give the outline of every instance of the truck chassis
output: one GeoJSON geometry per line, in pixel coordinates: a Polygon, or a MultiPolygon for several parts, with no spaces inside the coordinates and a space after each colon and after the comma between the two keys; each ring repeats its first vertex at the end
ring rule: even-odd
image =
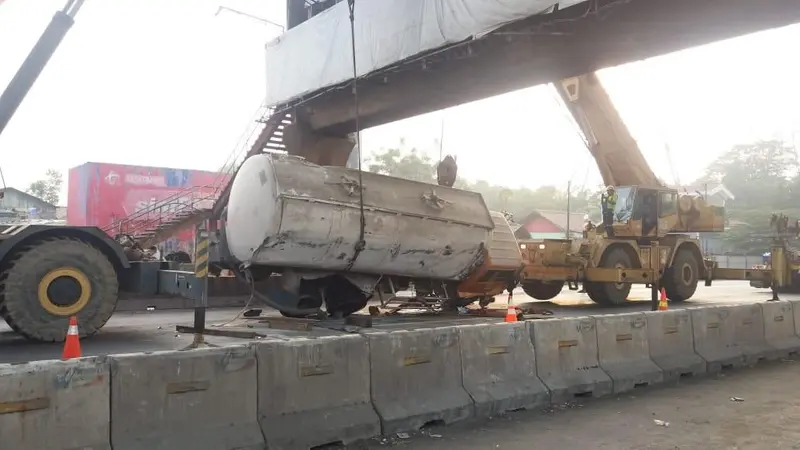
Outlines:
{"type": "Polygon", "coordinates": [[[602,305],[617,305],[626,301],[632,284],[656,284],[663,287],[669,301],[680,302],[690,299],[695,293],[699,281],[703,280],[706,286],[710,286],[713,280],[769,280],[773,276],[770,269],[730,269],[718,268],[715,262],[704,258],[697,240],[682,234],[669,234],[660,239],[647,242],[630,239],[610,239],[595,235],[579,241],[553,239],[521,241],[520,246],[526,261],[521,275],[521,284],[527,295],[539,300],[548,300],[556,297],[566,284],[571,290],[577,290],[580,282],[591,300],[602,305]]]}

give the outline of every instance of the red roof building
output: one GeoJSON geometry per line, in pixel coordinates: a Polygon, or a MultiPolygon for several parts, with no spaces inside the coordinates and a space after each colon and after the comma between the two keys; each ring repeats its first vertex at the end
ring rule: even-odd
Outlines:
{"type": "Polygon", "coordinates": [[[533,211],[520,221],[521,227],[515,232],[515,236],[519,239],[561,239],[569,237],[574,238],[581,238],[584,224],[584,213],[574,212],[568,214],[564,211],[552,211],[542,210],[540,211],[533,211]],[[570,232],[568,236],[566,231],[568,227],[570,232]]]}

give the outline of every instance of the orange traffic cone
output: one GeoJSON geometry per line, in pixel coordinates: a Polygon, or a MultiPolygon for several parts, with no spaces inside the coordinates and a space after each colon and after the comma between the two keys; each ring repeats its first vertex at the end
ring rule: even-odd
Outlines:
{"type": "Polygon", "coordinates": [[[77,320],[75,316],[71,316],[69,320],[69,325],[62,355],[62,360],[67,360],[75,358],[80,358],[82,355],[79,339],[79,334],[77,320]]]}
{"type": "Polygon", "coordinates": [[[505,317],[505,322],[517,322],[518,320],[517,312],[516,308],[513,304],[513,289],[510,289],[508,296],[508,306],[507,313],[505,317]]]}
{"type": "Polygon", "coordinates": [[[668,303],[665,290],[663,287],[660,290],[660,296],[658,306],[658,311],[667,311],[668,309],[668,303]]]}

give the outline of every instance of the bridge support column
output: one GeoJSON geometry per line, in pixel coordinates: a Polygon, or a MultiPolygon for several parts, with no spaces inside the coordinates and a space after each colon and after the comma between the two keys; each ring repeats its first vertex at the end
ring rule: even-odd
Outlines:
{"type": "Polygon", "coordinates": [[[299,120],[284,130],[283,141],[289,154],[300,156],[313,163],[328,166],[346,166],[356,145],[353,138],[328,135],[315,131],[305,122],[299,120]]]}

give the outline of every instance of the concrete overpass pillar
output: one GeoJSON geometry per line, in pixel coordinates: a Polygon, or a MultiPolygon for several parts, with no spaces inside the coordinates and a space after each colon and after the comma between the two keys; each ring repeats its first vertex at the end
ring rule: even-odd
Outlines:
{"type": "Polygon", "coordinates": [[[308,124],[302,121],[298,121],[285,129],[283,139],[286,149],[289,154],[301,156],[310,162],[320,165],[335,166],[347,166],[357,152],[354,151],[355,143],[351,137],[332,136],[313,131],[308,124]]]}
{"type": "Polygon", "coordinates": [[[347,161],[346,167],[352,169],[357,169],[358,167],[358,162],[359,154],[358,149],[355,145],[350,153],[350,155],[347,161]]]}

